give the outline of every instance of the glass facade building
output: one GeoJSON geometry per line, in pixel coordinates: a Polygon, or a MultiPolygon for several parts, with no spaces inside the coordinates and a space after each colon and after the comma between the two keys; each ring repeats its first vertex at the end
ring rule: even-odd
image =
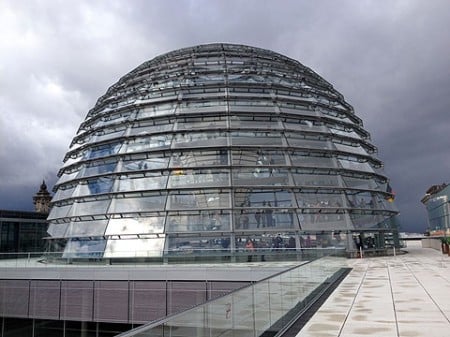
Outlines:
{"type": "Polygon", "coordinates": [[[351,250],[353,233],[393,231],[392,220],[398,212],[392,201],[387,179],[382,170],[383,164],[376,156],[377,150],[353,109],[333,86],[309,68],[294,60],[274,52],[249,46],[226,44],[210,44],[175,50],[144,63],[123,77],[100,98],[80,126],[65,157],[54,192],[50,214],[49,239],[51,251],[63,251],[65,257],[98,257],[102,258],[157,257],[172,254],[211,250],[232,251],[243,248],[246,237],[256,238],[261,247],[295,247],[343,245],[351,250]]]}
{"type": "Polygon", "coordinates": [[[450,236],[450,210],[449,206],[450,200],[450,186],[446,183],[439,185],[434,185],[429,188],[421,201],[426,207],[428,218],[428,231],[433,236],[450,236]]]}

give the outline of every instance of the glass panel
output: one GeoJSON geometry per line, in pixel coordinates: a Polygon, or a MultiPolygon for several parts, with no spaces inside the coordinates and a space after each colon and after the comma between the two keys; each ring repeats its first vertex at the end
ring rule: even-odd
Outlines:
{"type": "Polygon", "coordinates": [[[240,131],[232,132],[232,145],[261,145],[274,146],[278,146],[282,145],[282,138],[280,133],[259,131],[250,132],[240,131]]]}
{"type": "Polygon", "coordinates": [[[162,233],[164,229],[164,216],[156,216],[152,217],[147,217],[125,218],[116,218],[110,219],[109,223],[106,230],[105,235],[135,234],[162,233]]]}
{"type": "Polygon", "coordinates": [[[374,194],[369,192],[358,192],[352,193],[347,195],[347,200],[350,207],[355,208],[367,209],[368,208],[374,208],[375,205],[374,194]]]}
{"type": "Polygon", "coordinates": [[[112,205],[110,213],[122,213],[143,212],[147,212],[157,210],[162,210],[164,207],[166,199],[166,195],[153,195],[155,196],[150,196],[118,198],[114,199],[112,205]]]}
{"type": "Polygon", "coordinates": [[[84,159],[91,159],[109,156],[119,153],[120,147],[121,149],[121,144],[119,143],[109,143],[111,144],[106,144],[87,150],[84,154],[84,159]]]}
{"type": "Polygon", "coordinates": [[[138,112],[137,118],[138,120],[150,117],[159,116],[170,114],[174,114],[174,112],[176,107],[176,103],[160,103],[158,104],[146,105],[146,107],[138,112]]]}
{"type": "Polygon", "coordinates": [[[214,187],[229,186],[229,175],[226,171],[206,170],[184,170],[181,169],[172,171],[172,174],[169,178],[168,188],[193,187],[214,187]]]}
{"type": "Polygon", "coordinates": [[[250,115],[236,115],[230,117],[231,128],[239,128],[262,129],[266,129],[271,130],[278,129],[282,129],[282,126],[278,120],[278,116],[272,116],[268,115],[264,116],[250,115]]]}
{"type": "Polygon", "coordinates": [[[212,100],[207,100],[199,102],[190,102],[182,103],[179,108],[178,112],[181,114],[186,114],[193,113],[198,114],[211,112],[224,113],[226,112],[226,100],[220,100],[224,98],[224,93],[219,93],[217,92],[205,94],[203,90],[199,92],[195,92],[195,89],[189,89],[189,91],[183,94],[184,98],[192,97],[194,99],[198,99],[198,95],[205,96],[210,96],[216,98],[212,100]]]}
{"type": "Polygon", "coordinates": [[[60,224],[49,224],[49,226],[47,232],[47,233],[53,237],[57,238],[58,237],[63,237],[69,225],[68,223],[62,223],[60,224]]]}
{"type": "Polygon", "coordinates": [[[226,236],[180,236],[175,237],[169,237],[168,245],[169,249],[168,253],[172,255],[179,254],[193,254],[220,255],[223,253],[230,252],[230,237],[226,236]]]}
{"type": "Polygon", "coordinates": [[[347,128],[341,127],[344,129],[338,129],[333,127],[329,127],[329,131],[333,134],[354,138],[358,140],[361,139],[361,136],[352,129],[354,128],[348,127],[347,128]]]}
{"type": "Polygon", "coordinates": [[[376,189],[380,188],[381,190],[381,186],[373,179],[362,179],[350,177],[342,176],[342,178],[345,184],[345,186],[352,188],[358,189],[376,189]]]}
{"type": "Polygon", "coordinates": [[[304,152],[297,152],[295,151],[290,153],[291,157],[292,164],[295,166],[308,167],[324,167],[331,168],[336,167],[331,157],[319,156],[315,156],[310,153],[304,152]]]}
{"type": "Polygon", "coordinates": [[[130,239],[108,240],[107,244],[105,249],[104,258],[108,258],[121,257],[119,258],[128,257],[132,258],[137,257],[161,257],[163,252],[165,239],[166,238],[162,237],[161,238],[141,239],[130,239]]]}
{"type": "Polygon", "coordinates": [[[284,122],[284,126],[286,130],[302,131],[313,132],[311,131],[318,132],[326,132],[327,130],[324,125],[320,122],[313,119],[303,119],[287,118],[282,122],[284,122]]]}
{"type": "Polygon", "coordinates": [[[271,186],[284,185],[288,185],[289,178],[288,171],[283,169],[279,169],[267,167],[257,167],[253,168],[249,168],[233,169],[233,181],[234,185],[248,186],[251,185],[263,186],[264,185],[271,186]]]}
{"type": "Polygon", "coordinates": [[[286,158],[283,152],[279,151],[271,151],[266,149],[264,150],[253,151],[245,150],[232,150],[232,157],[233,165],[246,166],[261,166],[282,165],[286,165],[286,158]]]}
{"type": "Polygon", "coordinates": [[[191,117],[183,119],[178,120],[177,125],[177,130],[186,130],[205,129],[226,128],[226,120],[227,120],[225,116],[205,116],[201,117],[191,117]]]}
{"type": "Polygon", "coordinates": [[[110,204],[111,200],[107,199],[105,200],[94,200],[83,202],[76,202],[71,210],[69,216],[77,216],[92,215],[105,214],[110,204]]]}
{"type": "Polygon", "coordinates": [[[285,209],[276,209],[270,208],[270,201],[267,205],[263,204],[261,208],[256,209],[252,208],[248,208],[235,212],[235,222],[236,230],[252,230],[261,228],[284,229],[290,229],[298,227],[296,224],[296,219],[295,210],[287,208],[285,209]]]}
{"type": "Polygon", "coordinates": [[[198,151],[176,152],[173,153],[170,165],[170,167],[180,167],[184,168],[191,167],[202,167],[206,166],[209,167],[219,165],[228,165],[228,150],[219,150],[217,151],[198,151]]]}
{"type": "Polygon", "coordinates": [[[253,287],[250,287],[242,289],[237,293],[231,294],[232,300],[231,298],[232,307],[236,309],[231,311],[234,327],[233,331],[236,332],[236,335],[241,337],[251,337],[255,336],[254,331],[255,318],[253,310],[245,310],[248,308],[254,308],[254,292],[253,287]]]}
{"type": "Polygon", "coordinates": [[[132,120],[134,116],[135,112],[133,111],[121,111],[117,113],[111,113],[105,114],[102,118],[102,122],[99,124],[97,124],[97,127],[104,126],[111,124],[120,124],[128,120],[132,120]]]}
{"type": "Polygon", "coordinates": [[[240,207],[262,207],[266,208],[277,207],[291,207],[293,204],[294,196],[292,192],[287,190],[261,189],[241,189],[237,191],[236,190],[234,198],[235,202],[235,206],[240,207]]]}
{"type": "Polygon", "coordinates": [[[319,210],[325,208],[340,208],[344,205],[343,196],[340,194],[315,193],[297,193],[296,195],[298,204],[300,208],[304,207],[307,208],[311,208],[319,210]]]}
{"type": "Polygon", "coordinates": [[[311,109],[305,103],[305,105],[282,102],[277,101],[278,104],[282,113],[298,115],[305,116],[317,116],[317,112],[311,109]]]}
{"type": "Polygon", "coordinates": [[[53,197],[52,201],[54,202],[57,201],[65,199],[70,198],[73,196],[73,192],[75,191],[76,185],[73,185],[63,189],[63,187],[67,187],[65,186],[59,186],[57,191],[53,197]]]}
{"type": "Polygon", "coordinates": [[[230,208],[229,196],[229,192],[225,192],[202,190],[195,190],[193,191],[181,191],[177,193],[173,192],[169,196],[167,208],[172,210],[181,209],[189,209],[194,208],[198,209],[207,208],[230,208]]]}
{"type": "Polygon", "coordinates": [[[169,212],[167,221],[166,232],[184,232],[207,231],[230,231],[230,216],[228,212],[218,211],[205,212],[205,211],[195,212],[169,212]]]}
{"type": "Polygon", "coordinates": [[[362,171],[367,172],[374,173],[374,171],[370,164],[366,162],[360,162],[352,161],[344,159],[339,159],[339,162],[343,168],[353,170],[362,171]]]}
{"type": "Polygon", "coordinates": [[[355,229],[362,228],[366,229],[373,228],[378,228],[378,224],[380,224],[384,221],[385,217],[379,214],[367,214],[361,213],[359,214],[355,212],[354,214],[350,214],[350,218],[353,224],[355,229]]]}
{"type": "Polygon", "coordinates": [[[76,178],[79,173],[79,170],[68,173],[65,173],[59,178],[57,184],[55,185],[59,185],[63,183],[67,182],[76,178]]]}
{"type": "Polygon", "coordinates": [[[83,159],[83,153],[77,152],[79,153],[75,153],[70,157],[63,159],[65,160],[63,166],[63,168],[68,168],[66,167],[72,166],[72,165],[77,163],[83,159]]]}
{"type": "Polygon", "coordinates": [[[107,140],[112,139],[118,138],[124,135],[127,127],[125,126],[120,126],[113,129],[107,129],[107,128],[96,132],[91,141],[90,140],[91,145],[94,142],[99,142],[107,140]]]}
{"type": "Polygon", "coordinates": [[[106,244],[106,240],[99,238],[94,238],[90,240],[79,240],[71,239],[68,241],[63,254],[63,258],[102,258],[103,254],[106,244]]]}
{"type": "Polygon", "coordinates": [[[176,134],[173,144],[173,148],[194,147],[199,147],[203,146],[207,147],[214,146],[227,146],[227,134],[223,132],[203,132],[201,133],[190,133],[176,134]]]}
{"type": "Polygon", "coordinates": [[[116,160],[113,162],[106,163],[104,162],[99,162],[93,163],[88,165],[83,172],[83,176],[85,177],[90,176],[103,174],[107,173],[111,173],[115,171],[117,164],[116,160]]]}
{"type": "Polygon", "coordinates": [[[147,158],[147,156],[141,156],[133,155],[131,160],[124,160],[122,168],[122,172],[130,171],[151,170],[158,169],[167,168],[169,161],[169,157],[161,157],[163,156],[155,157],[151,156],[147,158]]]}
{"type": "MultiPolygon", "coordinates": [[[[270,100],[259,100],[255,99],[249,100],[245,100],[245,97],[239,97],[242,99],[236,100],[230,100],[229,103],[230,104],[229,108],[231,113],[242,112],[254,112],[256,108],[260,112],[271,113],[275,113],[274,103],[270,100]]],[[[231,88],[231,92],[235,92],[236,88],[231,88]]],[[[251,94],[252,98],[255,98],[255,95],[251,94]]]]}
{"type": "Polygon", "coordinates": [[[365,155],[367,156],[368,154],[366,150],[362,147],[360,145],[358,146],[353,146],[335,143],[334,144],[337,150],[345,152],[353,153],[358,154],[365,155]]]}
{"type": "Polygon", "coordinates": [[[126,148],[127,153],[135,152],[139,152],[149,150],[164,149],[169,148],[172,140],[172,135],[157,135],[149,137],[143,138],[144,137],[133,139],[135,140],[130,140],[126,148]]]}
{"type": "Polygon", "coordinates": [[[99,177],[101,178],[87,180],[87,183],[83,182],[78,185],[76,191],[73,195],[80,196],[85,196],[106,193],[110,192],[112,188],[114,182],[114,178],[110,177],[99,177]]]}
{"type": "Polygon", "coordinates": [[[296,147],[306,148],[317,149],[329,149],[330,147],[330,143],[325,138],[321,139],[305,139],[305,136],[302,136],[299,134],[292,133],[288,132],[289,133],[285,133],[287,140],[289,146],[296,147]]]}
{"type": "Polygon", "coordinates": [[[347,222],[346,218],[342,212],[337,212],[333,210],[322,209],[320,213],[314,209],[303,209],[302,212],[304,213],[299,215],[300,226],[302,230],[326,231],[345,230],[352,227],[347,222]]]}
{"type": "Polygon", "coordinates": [[[173,124],[174,120],[169,120],[167,119],[158,124],[155,123],[155,121],[149,121],[145,123],[141,122],[140,123],[135,125],[130,129],[129,136],[142,135],[146,135],[158,132],[167,131],[171,131],[173,128],[173,124]]]}
{"type": "Polygon", "coordinates": [[[334,175],[318,174],[311,174],[303,173],[300,169],[293,172],[294,181],[296,186],[331,186],[340,187],[338,176],[334,175]]]}
{"type": "Polygon", "coordinates": [[[51,220],[66,217],[70,210],[72,206],[72,204],[68,205],[60,205],[62,206],[57,205],[53,205],[50,212],[48,219],[49,220],[51,220]]]}
{"type": "Polygon", "coordinates": [[[65,236],[67,237],[78,236],[101,236],[104,234],[106,226],[108,222],[107,220],[98,220],[96,221],[89,221],[75,222],[71,222],[67,232],[65,236]]]}
{"type": "Polygon", "coordinates": [[[141,175],[132,175],[126,176],[122,175],[118,180],[118,192],[125,191],[123,192],[132,191],[141,191],[158,189],[162,189],[166,188],[167,182],[167,176],[162,175],[162,172],[156,172],[152,173],[146,173],[145,176],[141,175]]]}

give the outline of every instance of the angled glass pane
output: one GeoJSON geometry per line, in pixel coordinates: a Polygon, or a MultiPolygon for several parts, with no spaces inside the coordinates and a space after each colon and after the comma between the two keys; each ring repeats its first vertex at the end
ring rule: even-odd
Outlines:
{"type": "Polygon", "coordinates": [[[190,187],[214,187],[229,186],[229,176],[228,172],[221,170],[213,170],[209,169],[197,170],[192,170],[188,169],[186,170],[181,169],[177,170],[173,170],[169,179],[168,186],[169,188],[190,187]]]}
{"type": "Polygon", "coordinates": [[[226,235],[222,235],[214,236],[214,234],[206,236],[204,235],[200,236],[196,235],[188,235],[168,236],[168,252],[170,255],[189,254],[195,255],[199,254],[219,256],[224,255],[230,251],[230,237],[226,235]]]}
{"type": "Polygon", "coordinates": [[[230,197],[228,192],[223,192],[211,190],[202,190],[182,191],[177,192],[170,192],[167,205],[167,209],[173,210],[182,209],[190,209],[194,208],[198,209],[211,208],[226,208],[230,207],[230,197]]]}
{"type": "Polygon", "coordinates": [[[205,149],[204,151],[196,150],[191,150],[180,152],[173,152],[171,160],[170,167],[179,167],[183,168],[192,167],[207,167],[224,165],[228,165],[228,150],[225,149],[213,151],[205,149]]]}
{"type": "Polygon", "coordinates": [[[117,165],[117,161],[113,161],[109,162],[95,162],[87,165],[83,172],[83,176],[85,177],[98,175],[106,173],[111,173],[115,171],[117,165]]]}
{"type": "Polygon", "coordinates": [[[282,146],[282,139],[280,134],[275,132],[257,131],[233,131],[231,137],[232,145],[253,145],[278,146],[282,146]]]}
{"type": "Polygon", "coordinates": [[[228,211],[181,211],[179,212],[169,212],[167,219],[166,232],[185,232],[208,231],[230,231],[230,215],[228,211]]]}
{"type": "Polygon", "coordinates": [[[107,242],[103,258],[126,257],[130,258],[147,257],[158,257],[162,256],[164,246],[165,238],[160,236],[160,238],[154,237],[156,238],[136,239],[109,239],[107,242]]]}
{"type": "Polygon", "coordinates": [[[122,191],[126,192],[139,191],[143,191],[166,188],[167,182],[167,175],[163,175],[163,172],[154,172],[152,173],[140,174],[122,175],[117,181],[118,184],[117,191],[121,192],[122,191]]]}
{"type": "Polygon", "coordinates": [[[91,159],[110,156],[119,153],[119,151],[122,145],[119,143],[108,143],[110,144],[106,144],[95,147],[85,151],[84,155],[84,159],[91,159]]]}
{"type": "Polygon", "coordinates": [[[65,235],[67,237],[76,237],[97,236],[104,236],[105,230],[108,220],[96,220],[94,221],[87,221],[71,222],[65,235]]]}
{"type": "Polygon", "coordinates": [[[68,223],[59,223],[61,224],[52,223],[51,225],[50,223],[47,231],[50,236],[54,237],[63,237],[69,225],[68,223]]]}
{"type": "Polygon", "coordinates": [[[167,168],[169,161],[169,157],[162,157],[161,155],[157,156],[151,156],[145,155],[141,156],[137,155],[132,155],[130,159],[123,160],[122,172],[131,171],[151,170],[158,169],[167,168]]]}
{"type": "Polygon", "coordinates": [[[293,174],[294,181],[296,186],[313,186],[340,187],[340,183],[337,175],[333,175],[325,174],[313,174],[307,173],[311,171],[302,170],[298,169],[298,170],[293,171],[292,176],[293,174]]]}
{"type": "Polygon", "coordinates": [[[353,170],[374,173],[374,170],[370,164],[366,162],[360,162],[343,159],[338,159],[339,163],[343,168],[353,170]]]}
{"type": "Polygon", "coordinates": [[[118,198],[114,199],[111,206],[110,213],[124,213],[143,212],[147,212],[159,210],[163,210],[165,205],[166,197],[163,193],[162,195],[144,196],[128,196],[124,198],[118,198]]]}
{"type": "Polygon", "coordinates": [[[291,161],[294,166],[305,167],[321,167],[332,168],[337,166],[331,156],[322,156],[314,155],[309,152],[297,152],[295,151],[290,153],[291,161]]]}
{"type": "Polygon", "coordinates": [[[75,202],[73,206],[69,215],[71,216],[102,215],[106,213],[111,202],[108,198],[103,200],[91,200],[83,202],[79,201],[80,202],[75,202]]]}
{"type": "Polygon", "coordinates": [[[144,217],[138,216],[140,217],[124,218],[116,218],[110,219],[107,227],[104,235],[115,235],[140,234],[163,233],[165,217],[161,216],[144,217]]]}
{"type": "Polygon", "coordinates": [[[48,219],[49,220],[51,220],[66,217],[69,213],[72,207],[72,204],[65,205],[61,205],[55,204],[51,209],[48,219]]]}
{"type": "Polygon", "coordinates": [[[106,240],[99,238],[93,238],[84,240],[73,239],[69,239],[63,253],[63,258],[102,258],[103,254],[106,244],[106,240]]]}

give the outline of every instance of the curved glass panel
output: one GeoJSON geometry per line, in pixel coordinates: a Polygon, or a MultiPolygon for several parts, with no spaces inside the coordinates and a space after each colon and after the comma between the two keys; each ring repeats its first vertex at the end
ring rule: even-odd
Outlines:
{"type": "Polygon", "coordinates": [[[231,231],[231,221],[229,213],[225,211],[202,211],[198,212],[188,211],[183,212],[169,212],[167,220],[166,231],[167,233],[178,232],[182,233],[191,232],[216,231],[231,231]]]}
{"type": "Polygon", "coordinates": [[[102,236],[104,235],[106,226],[107,226],[108,220],[98,220],[94,221],[89,221],[71,222],[65,235],[65,236],[70,237],[83,237],[102,236]]]}
{"type": "Polygon", "coordinates": [[[110,212],[113,213],[139,213],[143,212],[159,210],[163,210],[165,205],[166,197],[165,195],[156,195],[152,196],[128,196],[124,198],[119,198],[113,199],[110,212]]]}
{"type": "Polygon", "coordinates": [[[161,216],[145,217],[141,216],[132,218],[116,218],[110,219],[106,230],[104,235],[131,235],[133,234],[140,235],[152,233],[163,233],[164,229],[164,225],[165,217],[161,216]]]}
{"type": "Polygon", "coordinates": [[[154,257],[158,257],[162,256],[165,240],[164,238],[140,238],[138,239],[109,239],[107,242],[104,253],[104,258],[131,258],[154,257]]]}

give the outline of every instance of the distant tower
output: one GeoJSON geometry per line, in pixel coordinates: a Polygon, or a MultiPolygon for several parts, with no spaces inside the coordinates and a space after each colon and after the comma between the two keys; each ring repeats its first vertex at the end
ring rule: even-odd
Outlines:
{"type": "Polygon", "coordinates": [[[45,181],[43,181],[40,187],[40,189],[33,198],[33,203],[35,206],[35,211],[41,213],[49,213],[50,207],[50,202],[52,198],[50,194],[47,189],[47,187],[45,183],[45,181]]]}

